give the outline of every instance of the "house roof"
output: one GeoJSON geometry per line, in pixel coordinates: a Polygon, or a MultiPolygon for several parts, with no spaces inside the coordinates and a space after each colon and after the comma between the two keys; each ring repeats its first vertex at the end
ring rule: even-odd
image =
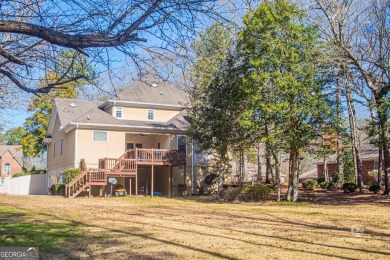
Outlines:
{"type": "MultiPolygon", "coordinates": [[[[130,102],[134,102],[138,104],[144,102],[150,102],[145,104],[153,104],[169,106],[177,106],[173,109],[181,110],[178,114],[167,122],[138,121],[136,120],[124,120],[118,119],[107,113],[100,108],[107,106],[103,105],[111,102],[109,101],[90,101],[75,99],[54,98],[54,107],[57,111],[60,124],[60,128],[65,130],[72,129],[77,125],[81,127],[93,126],[95,128],[99,127],[100,129],[105,128],[144,129],[154,129],[174,131],[176,130],[181,131],[187,129],[189,120],[184,109],[184,103],[187,102],[188,95],[179,89],[167,84],[158,84],[154,87],[142,82],[137,82],[120,94],[118,98],[123,98],[130,102]],[[70,106],[72,102],[77,106],[70,106]]],[[[50,124],[54,128],[54,122],[50,124]]],[[[48,136],[50,136],[49,131],[48,132],[48,136]]]]}
{"type": "Polygon", "coordinates": [[[148,103],[168,105],[174,105],[185,106],[189,104],[189,95],[179,88],[172,85],[166,82],[150,81],[145,82],[139,81],[132,84],[120,93],[115,100],[142,103],[148,103]]]}
{"type": "Polygon", "coordinates": [[[318,179],[318,172],[316,168],[312,169],[299,175],[299,178],[300,180],[313,179],[315,180],[318,179]]]}
{"type": "Polygon", "coordinates": [[[15,145],[0,145],[0,157],[1,157],[8,151],[12,154],[16,161],[22,166],[23,166],[23,151],[21,146],[15,145]]]}
{"type": "MultiPolygon", "coordinates": [[[[360,152],[360,156],[361,160],[367,160],[374,159],[378,159],[379,153],[379,148],[372,144],[364,144],[364,147],[359,150],[360,152]]],[[[336,153],[331,155],[326,158],[327,163],[337,163],[337,155],[336,153]]],[[[323,159],[316,161],[316,164],[322,164],[324,163],[323,159]]]]}
{"type": "Polygon", "coordinates": [[[82,115],[86,114],[86,112],[91,110],[95,108],[96,110],[100,104],[104,102],[100,101],[91,101],[76,99],[55,98],[53,101],[58,114],[59,119],[61,127],[62,126],[64,126],[68,124],[77,118],[81,117],[82,115]],[[76,107],[71,107],[70,104],[72,103],[76,104],[76,107]]]}

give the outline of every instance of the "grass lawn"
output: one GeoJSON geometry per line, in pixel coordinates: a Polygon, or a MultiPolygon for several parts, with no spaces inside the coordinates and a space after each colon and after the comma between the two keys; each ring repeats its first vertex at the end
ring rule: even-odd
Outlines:
{"type": "Polygon", "coordinates": [[[208,202],[201,198],[150,198],[146,197],[98,198],[83,198],[69,199],[52,196],[0,196],[0,246],[40,246],[40,255],[44,258],[69,258],[132,259],[211,259],[215,258],[238,259],[319,259],[324,258],[367,259],[390,259],[390,207],[387,200],[383,203],[354,203],[335,205],[323,205],[304,203],[292,204],[286,203],[246,204],[220,204],[208,202]],[[352,233],[351,228],[360,229],[364,228],[364,233],[352,233]]]}

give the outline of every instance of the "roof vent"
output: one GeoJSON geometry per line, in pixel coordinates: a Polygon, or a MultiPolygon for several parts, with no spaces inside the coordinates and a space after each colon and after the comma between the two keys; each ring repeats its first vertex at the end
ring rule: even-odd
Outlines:
{"type": "Polygon", "coordinates": [[[164,92],[160,91],[160,95],[163,95],[163,93],[164,92]]]}
{"type": "Polygon", "coordinates": [[[87,118],[87,120],[90,120],[90,117],[88,113],[87,118]]]}
{"type": "Polygon", "coordinates": [[[77,107],[77,104],[73,102],[69,104],[69,108],[70,107],[74,108],[77,107]]]}
{"type": "Polygon", "coordinates": [[[155,82],[150,85],[155,88],[157,87],[157,82],[156,84],[155,82]]]}

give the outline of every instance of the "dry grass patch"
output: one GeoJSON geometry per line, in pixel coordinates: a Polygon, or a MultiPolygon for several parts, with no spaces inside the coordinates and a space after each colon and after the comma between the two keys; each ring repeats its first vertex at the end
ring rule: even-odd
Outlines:
{"type": "Polygon", "coordinates": [[[57,197],[40,196],[10,197],[0,196],[0,246],[39,246],[43,257],[77,258],[86,257],[110,259],[116,258],[161,259],[205,259],[216,258],[239,259],[305,259],[309,258],[388,259],[390,255],[390,211],[388,206],[372,204],[334,205],[317,205],[305,203],[291,204],[286,203],[250,204],[218,204],[194,198],[173,199],[138,197],[106,198],[84,198],[68,199],[57,197]],[[365,231],[361,234],[351,233],[351,227],[363,227],[365,231]]]}

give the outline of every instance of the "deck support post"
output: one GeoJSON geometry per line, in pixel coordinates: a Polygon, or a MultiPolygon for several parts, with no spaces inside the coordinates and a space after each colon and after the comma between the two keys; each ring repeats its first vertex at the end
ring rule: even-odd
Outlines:
{"type": "Polygon", "coordinates": [[[90,184],[88,187],[89,194],[88,195],[89,199],[91,196],[91,190],[92,186],[90,184]]]}
{"type": "Polygon", "coordinates": [[[183,178],[184,176],[184,184],[183,182],[184,186],[184,194],[182,195],[185,195],[187,190],[186,183],[186,164],[184,164],[184,171],[183,176],[184,174],[183,178]]]}
{"type": "Polygon", "coordinates": [[[154,167],[152,164],[151,169],[151,193],[150,195],[153,199],[154,187],[154,167]]]}
{"type": "Polygon", "coordinates": [[[131,196],[132,192],[132,179],[130,176],[129,181],[129,196],[131,196]]]}
{"type": "Polygon", "coordinates": [[[138,196],[138,168],[136,163],[136,167],[135,182],[135,196],[138,196]]]}
{"type": "Polygon", "coordinates": [[[172,167],[173,166],[169,165],[169,170],[168,185],[168,197],[171,198],[172,194],[172,167]]]}

